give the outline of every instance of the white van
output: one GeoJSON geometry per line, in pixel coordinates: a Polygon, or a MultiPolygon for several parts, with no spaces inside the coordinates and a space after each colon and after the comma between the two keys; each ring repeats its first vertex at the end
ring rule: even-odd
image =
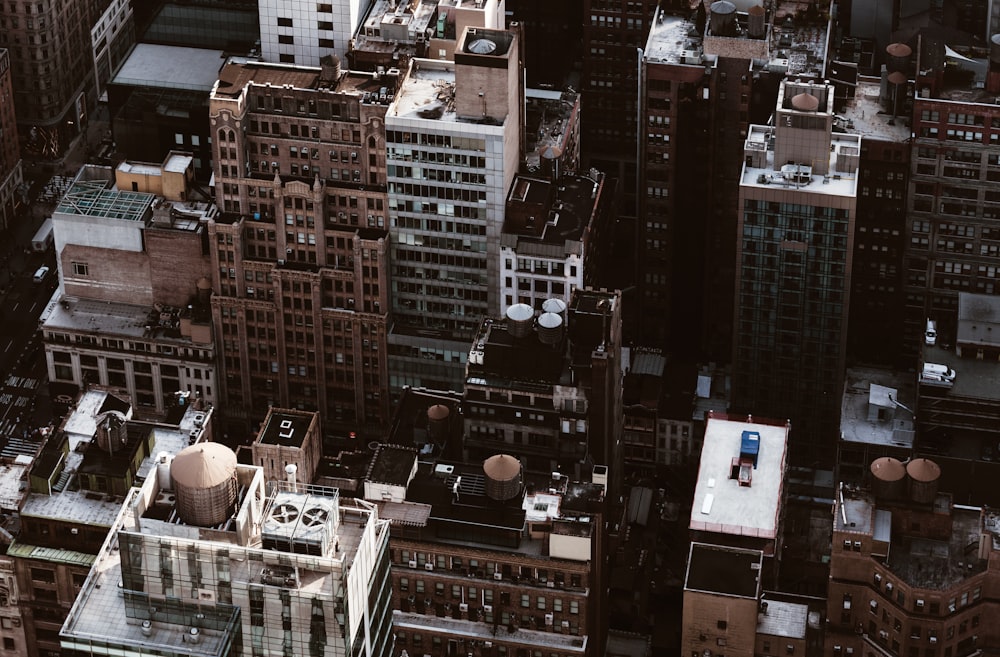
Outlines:
{"type": "Polygon", "coordinates": [[[955,371],[943,364],[929,363],[924,363],[921,375],[921,382],[932,383],[938,383],[950,385],[955,381],[956,375],[955,371]]]}
{"type": "Polygon", "coordinates": [[[35,283],[41,283],[46,279],[49,272],[49,267],[45,266],[40,266],[34,274],[33,279],[35,283]]]}
{"type": "Polygon", "coordinates": [[[925,344],[929,346],[934,346],[936,343],[937,334],[936,325],[936,321],[927,318],[925,333],[925,344]]]}

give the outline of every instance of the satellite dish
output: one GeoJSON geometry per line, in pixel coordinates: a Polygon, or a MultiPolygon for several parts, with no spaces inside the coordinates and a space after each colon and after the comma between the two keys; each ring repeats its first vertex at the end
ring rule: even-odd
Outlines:
{"type": "Polygon", "coordinates": [[[479,38],[472,41],[468,44],[467,49],[470,52],[478,54],[492,54],[497,48],[497,44],[492,40],[484,38],[479,38]]]}

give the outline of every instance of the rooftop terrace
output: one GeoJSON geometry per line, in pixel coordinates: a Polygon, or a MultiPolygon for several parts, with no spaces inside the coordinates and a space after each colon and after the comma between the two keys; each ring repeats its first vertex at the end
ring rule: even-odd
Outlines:
{"type": "Polygon", "coordinates": [[[860,151],[861,136],[835,133],[831,134],[830,167],[831,175],[813,175],[811,167],[804,165],[788,165],[775,162],[773,144],[774,127],[751,124],[745,145],[745,152],[760,152],[765,154],[766,164],[759,167],[744,163],[741,179],[741,186],[747,188],[770,188],[799,190],[818,195],[854,197],[857,189],[857,158],[860,151]],[[840,171],[846,167],[842,162],[838,170],[838,159],[856,163],[848,166],[849,171],[840,171]],[[788,167],[794,167],[789,174],[788,167]]]}

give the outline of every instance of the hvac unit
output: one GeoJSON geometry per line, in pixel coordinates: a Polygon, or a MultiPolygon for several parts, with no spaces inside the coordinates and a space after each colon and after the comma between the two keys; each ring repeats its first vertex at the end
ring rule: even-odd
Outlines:
{"type": "Polygon", "coordinates": [[[495,572],[493,575],[494,580],[502,580],[502,573],[500,572],[495,572]]]}
{"type": "Polygon", "coordinates": [[[468,612],[468,604],[466,603],[461,603],[460,602],[459,607],[460,612],[468,612]]]}
{"type": "Polygon", "coordinates": [[[433,571],[434,569],[434,564],[430,562],[424,563],[424,567],[426,571],[433,571]]]}
{"type": "Polygon", "coordinates": [[[409,560],[408,563],[409,568],[414,569],[417,567],[417,561],[415,560],[409,560]]]}

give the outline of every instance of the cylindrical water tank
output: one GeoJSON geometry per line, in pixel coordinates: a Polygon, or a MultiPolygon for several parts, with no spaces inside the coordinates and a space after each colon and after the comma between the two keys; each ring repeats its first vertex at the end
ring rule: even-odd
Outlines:
{"type": "Polygon", "coordinates": [[[505,501],[515,497],[521,492],[521,468],[520,461],[511,455],[503,454],[497,454],[485,460],[483,466],[485,477],[485,493],[489,498],[499,501],[505,501]]]}
{"type": "Polygon", "coordinates": [[[909,462],[905,468],[909,477],[909,483],[910,499],[914,502],[924,504],[932,504],[936,497],[938,489],[938,481],[941,473],[940,466],[933,461],[925,458],[918,458],[909,462]]]}
{"type": "Polygon", "coordinates": [[[798,111],[816,112],[819,107],[819,99],[815,96],[803,92],[792,97],[791,102],[792,108],[798,111]]]}
{"type": "Polygon", "coordinates": [[[218,525],[225,521],[233,510],[237,496],[237,481],[236,476],[237,456],[227,447],[219,443],[205,442],[188,447],[176,455],[171,463],[170,472],[177,499],[176,509],[182,521],[190,525],[206,527],[218,525]]]}
{"type": "Polygon", "coordinates": [[[766,12],[762,5],[754,5],[748,9],[748,32],[750,37],[756,39],[763,39],[766,35],[766,12]]]}
{"type": "Polygon", "coordinates": [[[886,46],[887,66],[888,72],[905,72],[909,69],[909,64],[912,54],[912,49],[907,45],[903,43],[893,43],[886,46]]]}
{"type": "Polygon", "coordinates": [[[427,410],[428,432],[431,439],[441,443],[447,439],[450,414],[449,406],[442,404],[431,405],[427,410]]]}
{"type": "Polygon", "coordinates": [[[506,313],[507,319],[507,327],[508,331],[512,336],[520,338],[528,337],[532,332],[534,315],[534,311],[530,305],[520,303],[512,305],[508,308],[506,313]]]}
{"type": "Polygon", "coordinates": [[[545,300],[542,305],[542,311],[545,313],[555,313],[561,315],[565,312],[567,306],[565,301],[560,298],[554,297],[545,300]]]}
{"type": "Polygon", "coordinates": [[[96,432],[95,437],[98,447],[103,451],[110,453],[118,452],[127,442],[127,424],[125,416],[119,411],[111,410],[100,414],[96,419],[96,432]]]}
{"type": "Polygon", "coordinates": [[[548,345],[556,345],[561,341],[563,334],[563,329],[564,323],[561,315],[551,312],[547,312],[540,315],[537,324],[537,330],[539,342],[548,345]]]}
{"type": "Polygon", "coordinates": [[[906,488],[906,469],[900,461],[892,457],[880,457],[871,463],[870,469],[873,479],[873,491],[877,498],[883,498],[889,500],[899,500],[905,498],[906,488]]]}
{"type": "Polygon", "coordinates": [[[710,5],[710,27],[712,36],[735,36],[736,32],[735,28],[736,6],[727,0],[718,0],[710,5]]]}

